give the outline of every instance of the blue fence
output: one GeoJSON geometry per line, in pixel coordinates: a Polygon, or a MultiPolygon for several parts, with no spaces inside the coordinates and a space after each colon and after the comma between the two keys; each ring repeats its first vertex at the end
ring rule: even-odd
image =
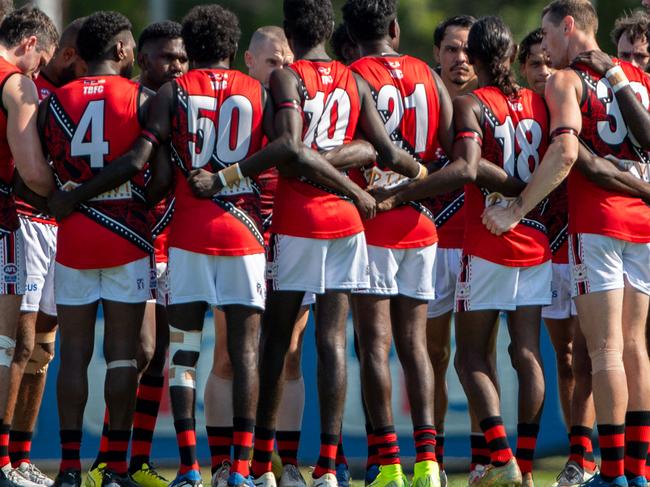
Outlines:
{"type": "MultiPolygon", "coordinates": [[[[542,351],[547,385],[545,406],[538,445],[538,455],[565,454],[568,450],[566,430],[562,420],[557,388],[554,352],[545,330],[542,330],[542,351]]],[[[299,457],[307,464],[313,463],[318,456],[319,440],[319,418],[316,381],[316,358],[313,329],[311,317],[304,342],[303,369],[306,386],[306,403],[299,457]]],[[[102,352],[103,318],[98,319],[94,357],[89,370],[90,393],[85,415],[82,457],[93,458],[98,448],[104,413],[103,388],[105,364],[102,352]]],[[[343,429],[346,455],[351,458],[365,458],[366,449],[363,413],[360,404],[359,367],[353,350],[352,325],[348,325],[348,389],[343,429]]],[[[56,381],[59,360],[55,359],[50,368],[47,386],[33,444],[33,459],[56,459],[60,456],[56,392],[56,381]]],[[[466,401],[454,370],[451,366],[448,373],[449,393],[449,411],[446,423],[445,457],[469,457],[469,419],[466,401]]],[[[501,387],[503,415],[509,434],[514,435],[516,431],[517,405],[517,381],[507,353],[508,338],[505,320],[501,321],[498,342],[498,369],[501,387]]],[[[209,458],[203,418],[203,390],[211,366],[214,335],[211,314],[205,320],[201,357],[198,365],[197,430],[199,437],[199,456],[205,459],[209,458]]],[[[394,407],[396,426],[400,439],[400,446],[404,455],[414,456],[411,425],[403,379],[397,358],[393,353],[392,362],[394,407]]],[[[153,458],[159,460],[177,459],[177,449],[168,397],[165,393],[153,448],[153,458]]]]}

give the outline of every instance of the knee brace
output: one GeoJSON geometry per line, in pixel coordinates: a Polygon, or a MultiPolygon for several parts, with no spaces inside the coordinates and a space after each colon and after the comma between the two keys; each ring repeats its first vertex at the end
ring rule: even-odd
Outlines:
{"type": "Polygon", "coordinates": [[[600,348],[589,354],[591,359],[592,371],[592,375],[602,371],[624,371],[624,368],[622,356],[622,352],[616,349],[600,348]]]}
{"type": "Polygon", "coordinates": [[[56,339],[56,331],[46,333],[37,333],[35,336],[35,345],[30,358],[25,368],[25,373],[33,375],[42,375],[46,374],[49,364],[54,359],[54,347],[53,345],[56,339]]]}
{"type": "Polygon", "coordinates": [[[0,366],[5,367],[10,367],[13,360],[15,349],[16,344],[15,340],[7,336],[0,335],[0,366]]]}
{"type": "Polygon", "coordinates": [[[170,326],[170,339],[169,354],[170,358],[169,377],[169,385],[179,387],[196,388],[196,366],[200,352],[202,331],[186,331],[170,326]]]}

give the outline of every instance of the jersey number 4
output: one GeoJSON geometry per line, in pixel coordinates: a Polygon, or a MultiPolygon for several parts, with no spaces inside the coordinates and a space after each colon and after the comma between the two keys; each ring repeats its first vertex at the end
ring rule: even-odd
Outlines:
{"type": "Polygon", "coordinates": [[[97,100],[89,102],[76,128],[71,141],[71,156],[89,158],[91,168],[102,168],[104,165],[104,158],[109,152],[109,142],[104,139],[104,100],[97,100]]]}

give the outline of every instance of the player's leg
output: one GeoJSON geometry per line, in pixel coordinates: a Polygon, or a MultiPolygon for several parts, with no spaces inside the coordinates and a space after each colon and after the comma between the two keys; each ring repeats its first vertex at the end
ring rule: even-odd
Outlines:
{"type": "MultiPolygon", "coordinates": [[[[302,350],[304,334],[309,316],[310,307],[303,301],[303,305],[300,310],[292,335],[291,341],[284,365],[284,387],[280,404],[277,423],[276,440],[278,447],[278,451],[283,467],[279,485],[283,487],[297,487],[306,485],[304,479],[297,468],[298,464],[297,460],[305,401],[305,387],[301,364],[302,350]]],[[[305,298],[312,300],[311,292],[305,298]]],[[[337,461],[337,475],[338,471],[338,459],[337,461]]]]}
{"type": "Polygon", "coordinates": [[[539,425],[544,401],[545,387],[540,348],[541,306],[522,306],[508,313],[508,326],[511,342],[508,350],[511,358],[511,362],[517,374],[519,387],[518,394],[518,415],[516,459],[521,471],[525,485],[532,485],[532,475],[535,447],[539,431],[539,425]]]}
{"type": "Polygon", "coordinates": [[[545,316],[544,321],[553,347],[556,355],[556,363],[558,386],[558,392],[564,421],[568,428],[570,424],[571,410],[570,406],[575,386],[575,381],[572,369],[572,360],[573,338],[577,324],[576,316],[565,319],[552,319],[545,316]]]}
{"type": "Polygon", "coordinates": [[[429,317],[427,321],[427,348],[433,370],[434,378],[434,408],[435,428],[437,433],[436,442],[436,457],[442,469],[444,456],[444,444],[445,418],[448,406],[448,396],[446,376],[451,356],[451,347],[450,343],[451,333],[451,322],[452,312],[450,311],[440,316],[434,317],[429,317]]]}
{"type": "Polygon", "coordinates": [[[211,457],[212,487],[225,487],[230,473],[232,440],[233,432],[233,403],[232,394],[233,384],[232,367],[228,350],[227,340],[226,317],[222,310],[214,308],[215,343],[212,368],[207,380],[204,395],[204,409],[206,421],[206,428],[211,457]]]}

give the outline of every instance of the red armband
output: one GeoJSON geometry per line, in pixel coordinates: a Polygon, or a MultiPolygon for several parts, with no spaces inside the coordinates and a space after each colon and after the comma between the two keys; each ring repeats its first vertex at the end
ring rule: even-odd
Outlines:
{"type": "Polygon", "coordinates": [[[155,134],[148,130],[142,130],[141,134],[141,138],[142,137],[152,143],[153,145],[157,147],[160,145],[160,141],[158,137],[155,134]]]}
{"type": "Polygon", "coordinates": [[[454,141],[458,141],[462,139],[470,139],[474,141],[482,148],[482,139],[481,135],[477,132],[473,130],[464,130],[457,133],[455,137],[454,141]]]}
{"type": "Polygon", "coordinates": [[[569,127],[559,127],[552,131],[550,135],[550,139],[551,141],[557,137],[561,135],[565,135],[565,134],[574,136],[577,138],[579,137],[579,133],[576,129],[569,127]]]}
{"type": "Polygon", "coordinates": [[[275,111],[277,112],[283,109],[293,109],[301,113],[303,112],[301,105],[297,100],[288,100],[277,103],[275,106],[275,111]]]}

